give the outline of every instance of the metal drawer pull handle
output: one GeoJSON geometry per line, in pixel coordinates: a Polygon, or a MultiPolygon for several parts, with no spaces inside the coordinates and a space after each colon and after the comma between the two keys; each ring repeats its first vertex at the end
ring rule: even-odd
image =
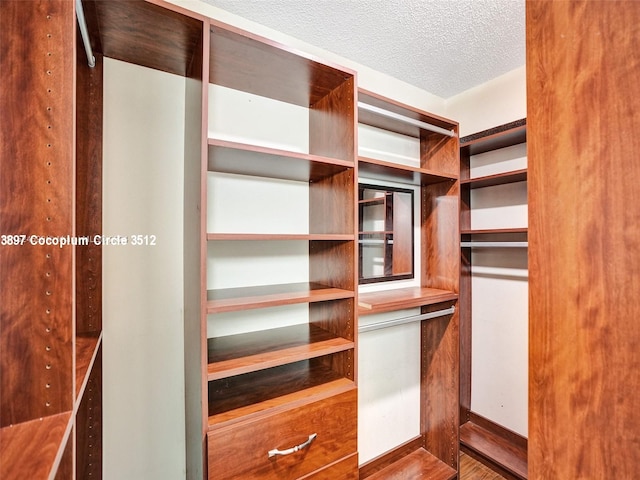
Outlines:
{"type": "Polygon", "coordinates": [[[289,455],[299,451],[307,447],[314,441],[317,436],[315,433],[308,436],[310,437],[305,442],[301,444],[288,449],[284,450],[273,449],[268,452],[268,457],[271,458],[278,455],[284,456],[285,455],[289,455]]]}

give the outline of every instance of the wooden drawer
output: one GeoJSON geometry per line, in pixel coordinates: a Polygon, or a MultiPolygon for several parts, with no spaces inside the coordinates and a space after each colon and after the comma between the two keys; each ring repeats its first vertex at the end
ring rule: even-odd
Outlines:
{"type": "Polygon", "coordinates": [[[301,480],[358,480],[359,476],[358,463],[358,454],[354,454],[350,456],[322,469],[302,478],[301,480]]]}
{"type": "Polygon", "coordinates": [[[299,478],[355,453],[357,448],[357,405],[356,388],[332,397],[256,419],[213,430],[208,433],[208,479],[213,480],[240,479],[269,479],[286,480],[299,478]],[[286,450],[306,442],[312,434],[318,435],[308,446],[288,455],[277,455],[270,457],[268,452],[275,449],[286,450]]]}

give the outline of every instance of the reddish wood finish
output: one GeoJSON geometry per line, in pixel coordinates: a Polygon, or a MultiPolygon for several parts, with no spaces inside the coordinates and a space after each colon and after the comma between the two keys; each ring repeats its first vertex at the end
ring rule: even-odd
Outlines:
{"type": "Polygon", "coordinates": [[[364,157],[359,157],[359,169],[363,176],[368,178],[386,181],[392,181],[414,185],[426,185],[454,180],[457,179],[457,174],[444,174],[435,170],[431,170],[424,168],[403,165],[383,160],[364,157]]]}
{"type": "Polygon", "coordinates": [[[431,288],[417,287],[406,287],[404,288],[360,294],[358,299],[359,305],[358,315],[363,315],[391,311],[443,302],[458,299],[458,294],[449,291],[431,288]]]}
{"type": "Polygon", "coordinates": [[[403,480],[436,479],[450,480],[457,477],[457,471],[439,460],[424,449],[420,448],[407,455],[397,462],[387,467],[379,472],[367,477],[372,480],[403,480]]]}
{"type": "MultiPolygon", "coordinates": [[[[521,480],[527,479],[527,454],[526,439],[521,438],[514,440],[495,433],[471,421],[461,426],[460,431],[460,438],[461,446],[474,457],[498,471],[508,478],[513,478],[521,480]]],[[[516,435],[511,432],[510,438],[516,435]]]]}
{"type": "MultiPolygon", "coordinates": [[[[526,141],[526,118],[514,122],[468,136],[461,139],[460,158],[460,180],[461,195],[460,218],[461,237],[463,241],[504,241],[527,242],[527,228],[495,229],[471,229],[471,189],[527,181],[527,169],[519,170],[480,177],[470,178],[470,170],[471,156],[482,153],[519,144],[526,141]]],[[[471,316],[472,306],[471,269],[473,258],[473,249],[464,246],[461,250],[460,298],[460,379],[461,383],[460,400],[460,420],[463,424],[471,419],[471,380],[472,320],[471,316]]]]}
{"type": "Polygon", "coordinates": [[[345,80],[329,93],[317,101],[310,104],[309,119],[309,151],[313,154],[348,160],[352,165],[356,163],[357,153],[355,138],[356,124],[355,103],[356,105],[355,71],[352,76],[347,77],[347,73],[343,73],[345,80]]]}
{"type": "Polygon", "coordinates": [[[357,410],[356,390],[353,389],[345,393],[279,413],[266,416],[209,432],[208,436],[209,448],[209,479],[245,478],[249,477],[269,479],[296,478],[322,468],[326,465],[356,452],[356,426],[357,410]],[[317,434],[315,440],[307,447],[291,455],[269,458],[267,452],[273,449],[287,449],[305,442],[311,434],[317,434]]]}
{"type": "Polygon", "coordinates": [[[363,480],[397,462],[411,453],[421,448],[422,448],[423,442],[422,436],[419,436],[398,446],[392,450],[372,459],[360,466],[359,473],[359,478],[363,480]]]}
{"type": "Polygon", "coordinates": [[[353,387],[353,380],[345,379],[342,374],[331,369],[322,363],[322,359],[315,358],[242,375],[209,382],[209,426],[237,420],[245,416],[273,408],[281,408],[291,402],[322,393],[330,393],[348,387],[353,387]]]}
{"type": "Polygon", "coordinates": [[[83,0],[84,8],[93,48],[104,56],[147,67],[179,75],[186,76],[194,59],[194,53],[200,51],[198,47],[202,38],[202,22],[193,13],[188,16],[172,10],[178,8],[162,2],[162,7],[148,2],[124,0],[83,0]]]}
{"type": "MultiPolygon", "coordinates": [[[[458,465],[459,393],[460,389],[459,374],[459,313],[457,309],[453,315],[439,317],[422,322],[421,329],[422,362],[421,373],[421,394],[424,401],[421,414],[421,429],[423,433],[424,445],[427,451],[457,471],[458,465]]],[[[422,306],[423,313],[440,309],[441,305],[422,306]]]]}
{"type": "Polygon", "coordinates": [[[76,336],[75,343],[75,352],[76,360],[75,371],[76,399],[81,398],[88,379],[88,375],[95,360],[98,348],[101,343],[101,334],[88,335],[76,336]]]}
{"type": "Polygon", "coordinates": [[[103,440],[102,417],[102,350],[100,344],[88,378],[82,399],[78,407],[75,425],[76,443],[76,479],[102,479],[102,444],[103,440]]]}
{"type": "MultiPolygon", "coordinates": [[[[76,69],[76,236],[92,238],[102,234],[102,134],[103,112],[103,60],[99,54],[96,58],[96,65],[93,69],[88,67],[80,36],[78,36],[76,69]]],[[[102,327],[102,247],[92,242],[88,245],[76,247],[76,334],[100,332],[102,327]]]]}
{"type": "Polygon", "coordinates": [[[487,187],[519,182],[527,180],[527,169],[522,169],[509,172],[507,172],[475,178],[462,180],[461,183],[463,185],[468,184],[471,189],[487,187]]]}
{"type": "MultiPolygon", "coordinates": [[[[55,476],[55,480],[63,480],[72,479],[74,472],[74,454],[73,441],[67,441],[61,458],[56,471],[55,476]]],[[[74,428],[71,433],[72,437],[75,433],[75,429],[74,428]]]]}
{"type": "Polygon", "coordinates": [[[358,480],[358,453],[349,456],[344,459],[337,461],[322,469],[300,478],[300,480],[358,480]]]}
{"type": "Polygon", "coordinates": [[[253,287],[243,287],[208,291],[207,313],[217,313],[300,303],[313,303],[354,297],[354,291],[338,289],[319,284],[307,283],[298,283],[294,284],[282,284],[253,287]]]}
{"type": "Polygon", "coordinates": [[[424,245],[422,257],[422,285],[425,287],[441,289],[451,291],[457,294],[459,287],[459,243],[460,239],[459,220],[459,182],[441,183],[422,188],[422,244],[424,245]]]}
{"type": "MultiPolygon", "coordinates": [[[[305,377],[305,367],[295,364],[277,369],[272,378],[283,380],[293,379],[295,385],[277,385],[278,392],[262,396],[255,394],[252,398],[247,400],[242,398],[242,393],[236,398],[224,398],[214,399],[208,403],[211,414],[208,419],[208,430],[215,430],[254,418],[259,418],[268,413],[282,412],[294,406],[303,405],[313,401],[328,398],[346,391],[352,390],[355,385],[353,381],[343,378],[321,365],[316,365],[306,369],[310,376],[305,377]]],[[[254,375],[259,381],[258,388],[271,381],[271,377],[264,380],[254,375]]],[[[209,391],[215,393],[216,385],[209,384],[209,391]]],[[[252,389],[248,388],[247,392],[254,393],[252,389]]]]}
{"type": "Polygon", "coordinates": [[[309,56],[295,51],[277,43],[221,23],[212,21],[210,41],[211,58],[210,67],[210,83],[305,107],[314,106],[353,75],[309,56]]]}
{"type": "Polygon", "coordinates": [[[491,151],[526,142],[526,119],[522,119],[512,122],[466,136],[460,139],[461,156],[467,156],[475,155],[491,151]]]}
{"type": "Polygon", "coordinates": [[[529,368],[529,479],[558,478],[635,478],[640,464],[640,354],[639,304],[640,278],[637,267],[640,263],[640,205],[636,200],[640,179],[637,156],[640,139],[635,133],[640,127],[640,84],[637,73],[640,69],[640,3],[595,1],[526,2],[527,27],[527,108],[528,112],[530,329],[529,368]]]}
{"type": "Polygon", "coordinates": [[[214,380],[256,371],[324,355],[328,355],[345,350],[354,348],[354,343],[313,325],[306,324],[236,335],[208,339],[209,355],[208,380],[214,380]]]}
{"type": "MultiPolygon", "coordinates": [[[[358,100],[364,103],[413,119],[428,123],[443,128],[457,131],[457,123],[450,120],[421,110],[394,100],[387,98],[359,87],[358,92],[358,100]]],[[[383,117],[361,109],[358,116],[358,122],[400,134],[420,138],[422,130],[418,127],[386,117],[383,117]]]]}
{"type": "Polygon", "coordinates": [[[266,147],[244,144],[216,139],[209,139],[209,158],[208,167],[209,171],[258,176],[269,178],[279,178],[293,180],[314,182],[326,177],[333,175],[353,166],[353,162],[337,158],[294,152],[266,147]]]}
{"type": "Polygon", "coordinates": [[[57,457],[62,454],[69,431],[71,414],[67,412],[6,427],[0,428],[0,444],[2,448],[0,458],[0,479],[5,480],[16,480],[49,478],[50,474],[55,472],[57,457]]]}
{"type": "MultiPolygon", "coordinates": [[[[59,1],[2,2],[0,20],[2,39],[0,43],[0,68],[3,77],[0,92],[0,167],[0,232],[4,235],[65,237],[74,235],[74,104],[73,100],[75,24],[73,2],[59,1]]],[[[72,410],[73,401],[72,331],[73,305],[73,247],[33,246],[26,240],[22,246],[0,246],[0,269],[3,281],[0,291],[0,410],[0,427],[72,410]]]]}
{"type": "MultiPolygon", "coordinates": [[[[354,169],[349,169],[332,176],[323,178],[310,184],[309,197],[309,232],[313,234],[328,234],[332,233],[349,234],[356,234],[356,222],[354,217],[349,214],[355,210],[355,199],[357,194],[355,186],[356,180],[354,169]]],[[[351,270],[355,269],[355,260],[351,260],[352,266],[351,270]]]]}

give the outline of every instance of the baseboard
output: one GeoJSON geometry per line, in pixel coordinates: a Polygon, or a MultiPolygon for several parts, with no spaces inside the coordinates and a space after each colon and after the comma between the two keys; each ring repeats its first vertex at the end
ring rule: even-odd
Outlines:
{"type": "Polygon", "coordinates": [[[370,460],[360,466],[359,471],[359,477],[361,480],[366,478],[394,463],[414,451],[422,447],[422,437],[419,436],[402,444],[392,450],[370,460]]]}
{"type": "Polygon", "coordinates": [[[461,450],[500,474],[510,480],[527,480],[527,439],[518,434],[495,423],[485,418],[470,412],[468,416],[469,420],[460,427],[460,440],[461,450]]]}

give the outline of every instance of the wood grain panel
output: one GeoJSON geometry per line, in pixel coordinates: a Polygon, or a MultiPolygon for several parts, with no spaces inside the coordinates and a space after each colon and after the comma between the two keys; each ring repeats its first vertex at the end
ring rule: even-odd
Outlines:
{"type": "Polygon", "coordinates": [[[430,288],[414,287],[404,287],[406,288],[395,289],[384,291],[372,292],[359,295],[359,315],[363,315],[403,309],[455,300],[459,297],[451,291],[430,288]]]}
{"type": "MultiPolygon", "coordinates": [[[[208,380],[214,380],[273,367],[330,354],[354,348],[354,343],[327,331],[314,325],[305,324],[242,334],[213,338],[208,339],[208,380]]],[[[333,325],[327,319],[328,327],[333,325]]]]}
{"type": "MultiPolygon", "coordinates": [[[[330,177],[326,177],[310,183],[309,194],[309,232],[313,234],[327,234],[332,233],[355,234],[356,228],[355,218],[351,213],[355,211],[356,185],[357,180],[355,169],[348,169],[330,177]]],[[[349,261],[356,262],[350,258],[349,261]]]]}
{"type": "MultiPolygon", "coordinates": [[[[428,131],[422,130],[420,136],[420,156],[421,168],[437,171],[441,173],[456,176],[459,174],[459,141],[458,136],[450,137],[428,131]]],[[[457,123],[454,123],[453,129],[457,136],[458,129],[457,123]]]]}
{"type": "Polygon", "coordinates": [[[102,479],[102,444],[103,440],[102,419],[102,349],[100,345],[97,353],[82,399],[77,411],[75,428],[76,440],[76,479],[102,479]]]}
{"type": "Polygon", "coordinates": [[[339,69],[277,43],[221,23],[212,21],[210,40],[211,59],[210,64],[210,83],[306,107],[313,105],[328,95],[348,78],[352,76],[339,69]]]}
{"type": "Polygon", "coordinates": [[[375,473],[380,471],[392,464],[399,461],[404,457],[413,452],[421,448],[423,444],[423,440],[421,436],[419,436],[402,444],[389,451],[382,454],[372,459],[361,465],[359,471],[360,479],[364,479],[369,477],[375,473]]]}
{"type": "Polygon", "coordinates": [[[355,241],[311,241],[309,244],[309,276],[312,283],[324,284],[335,288],[352,291],[355,291],[355,273],[356,269],[355,250],[355,241]]]}
{"type": "Polygon", "coordinates": [[[357,414],[356,389],[320,401],[298,407],[284,412],[210,432],[208,436],[209,447],[209,478],[218,480],[234,478],[259,478],[267,479],[298,478],[346,456],[356,452],[357,434],[356,422],[357,414]],[[315,440],[307,447],[290,455],[269,458],[267,452],[273,449],[287,449],[303,443],[313,434],[317,434],[315,440]]]}
{"type": "Polygon", "coordinates": [[[358,455],[357,453],[333,463],[322,469],[300,478],[300,480],[358,480],[358,455]]]}
{"type": "Polygon", "coordinates": [[[423,247],[422,262],[422,286],[427,287],[448,290],[458,294],[459,287],[460,236],[459,221],[459,182],[433,184],[422,188],[422,243],[423,247]]]}
{"type": "Polygon", "coordinates": [[[0,479],[5,480],[16,480],[49,478],[51,473],[55,472],[54,467],[57,457],[61,455],[66,445],[65,440],[68,432],[71,413],[67,412],[40,419],[26,422],[16,425],[0,428],[0,444],[2,448],[0,458],[0,479]]]}
{"type": "Polygon", "coordinates": [[[346,80],[327,95],[310,105],[309,116],[309,149],[310,153],[347,160],[354,164],[356,160],[356,119],[355,108],[356,102],[355,77],[345,75],[346,80]]]}
{"type": "MultiPolygon", "coordinates": [[[[84,54],[80,35],[77,40],[76,80],[77,84],[76,97],[76,235],[91,238],[102,233],[102,153],[103,87],[103,60],[101,55],[96,55],[96,67],[89,68],[84,54]]],[[[100,332],[102,327],[102,246],[91,243],[76,248],[76,334],[100,332]]]]}
{"type": "MultiPolygon", "coordinates": [[[[421,341],[422,357],[421,380],[421,396],[423,400],[421,415],[421,429],[424,439],[424,446],[427,451],[457,471],[458,465],[459,391],[459,313],[457,309],[454,314],[421,322],[421,341]]],[[[438,305],[422,307],[423,313],[437,309],[438,305]]]]}
{"type": "Polygon", "coordinates": [[[198,52],[202,36],[202,21],[175,11],[172,5],[165,3],[161,6],[142,1],[118,0],[103,1],[99,0],[84,0],[84,9],[93,49],[107,57],[187,77],[195,53],[198,52]]]}
{"type": "Polygon", "coordinates": [[[0,44],[0,69],[3,78],[0,93],[0,196],[0,233],[4,235],[26,235],[23,245],[0,245],[0,274],[2,281],[0,292],[0,372],[0,427],[71,410],[73,401],[72,334],[73,304],[73,247],[35,246],[28,243],[29,236],[58,238],[74,235],[74,81],[75,15],[72,1],[1,2],[0,29],[4,40],[0,44]]]}
{"type": "Polygon", "coordinates": [[[640,83],[637,75],[640,70],[640,2],[577,1],[528,1],[526,6],[527,22],[527,95],[528,103],[530,336],[529,377],[529,479],[570,478],[635,478],[640,460],[640,362],[640,332],[638,328],[640,279],[637,268],[640,263],[640,205],[636,200],[640,176],[637,153],[640,148],[640,83]]]}
{"type": "Polygon", "coordinates": [[[424,449],[420,448],[406,456],[379,472],[367,477],[372,480],[425,480],[429,479],[438,480],[451,480],[457,477],[457,472],[452,468],[432,455],[424,449]]]}

